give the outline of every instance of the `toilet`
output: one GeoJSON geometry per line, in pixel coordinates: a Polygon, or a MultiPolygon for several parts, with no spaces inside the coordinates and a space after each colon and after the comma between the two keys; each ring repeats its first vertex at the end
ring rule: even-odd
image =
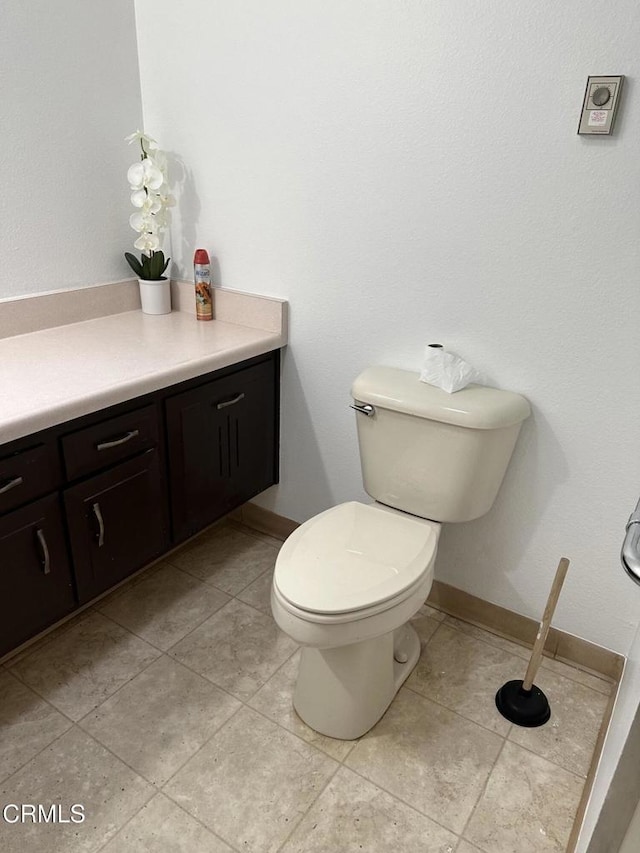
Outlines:
{"type": "Polygon", "coordinates": [[[431,588],[441,523],[470,521],[485,514],[493,504],[508,465],[523,421],[531,414],[527,399],[515,393],[473,384],[453,395],[420,381],[416,373],[389,367],[370,367],[358,376],[352,387],[364,487],[373,503],[352,501],[335,506],[303,523],[284,543],[277,558],[271,593],[272,612],[279,627],[303,648],[293,700],[296,712],[311,728],[332,738],[353,739],[365,733],[379,720],[418,661],[421,643],[409,621],[424,603],[431,588]]]}

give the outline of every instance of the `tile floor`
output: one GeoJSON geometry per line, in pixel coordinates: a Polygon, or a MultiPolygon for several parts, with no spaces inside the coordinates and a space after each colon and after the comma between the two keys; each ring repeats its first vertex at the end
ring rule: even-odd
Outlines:
{"type": "Polygon", "coordinates": [[[335,741],[309,730],[292,711],[291,696],[299,654],[296,645],[277,629],[270,614],[269,589],[278,541],[222,522],[0,667],[0,800],[5,803],[59,804],[68,819],[71,804],[84,805],[85,823],[10,823],[0,820],[0,849],[5,853],[90,853],[220,853],[234,851],[299,853],[368,851],[372,853],[530,853],[565,850],[611,686],[605,681],[555,661],[545,661],[537,681],[550,698],[554,717],[544,728],[529,730],[512,726],[495,711],[493,693],[506,679],[522,677],[528,652],[525,648],[424,606],[413,622],[424,644],[420,662],[378,725],[356,742],[335,741]]]}

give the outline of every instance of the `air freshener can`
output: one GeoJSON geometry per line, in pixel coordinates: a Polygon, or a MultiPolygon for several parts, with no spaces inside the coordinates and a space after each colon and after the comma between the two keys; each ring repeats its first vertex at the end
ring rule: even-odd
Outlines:
{"type": "Polygon", "coordinates": [[[198,320],[213,320],[213,310],[211,286],[210,259],[206,249],[197,249],[194,256],[194,274],[196,306],[196,315],[198,320]]]}

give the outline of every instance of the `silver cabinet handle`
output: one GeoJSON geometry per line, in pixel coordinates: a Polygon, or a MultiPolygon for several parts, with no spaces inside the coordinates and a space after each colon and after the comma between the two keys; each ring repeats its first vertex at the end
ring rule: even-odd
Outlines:
{"type": "Polygon", "coordinates": [[[39,528],[36,531],[36,535],[42,552],[41,563],[42,561],[43,574],[48,575],[50,572],[50,556],[45,536],[43,529],[39,528]]]}
{"type": "Polygon", "coordinates": [[[219,410],[236,404],[242,400],[246,395],[242,392],[233,397],[232,399],[217,403],[217,409],[219,410]]]}
{"type": "Polygon", "coordinates": [[[371,417],[375,414],[375,410],[373,406],[369,404],[351,404],[350,407],[356,411],[366,415],[367,417],[371,417]]]}
{"type": "Polygon", "coordinates": [[[20,475],[6,482],[0,489],[0,494],[3,494],[20,485],[23,483],[23,479],[20,475]]]}
{"type": "Polygon", "coordinates": [[[626,534],[623,543],[621,554],[621,561],[624,568],[627,573],[636,583],[640,585],[640,500],[626,525],[626,534]]]}
{"type": "Polygon", "coordinates": [[[104,540],[105,530],[104,522],[100,508],[98,502],[95,502],[92,507],[95,517],[98,523],[99,529],[97,546],[101,548],[104,544],[104,540]]]}
{"type": "Polygon", "coordinates": [[[138,429],[127,432],[127,434],[120,438],[100,443],[96,445],[96,449],[100,451],[112,448],[124,444],[140,434],[138,429]]]}

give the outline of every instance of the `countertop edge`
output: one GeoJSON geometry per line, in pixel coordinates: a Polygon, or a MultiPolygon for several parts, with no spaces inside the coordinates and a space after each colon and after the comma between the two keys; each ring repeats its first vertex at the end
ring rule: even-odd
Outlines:
{"type": "Polygon", "coordinates": [[[288,301],[275,297],[221,289],[216,290],[217,308],[212,324],[196,322],[193,286],[186,282],[172,282],[173,312],[155,319],[140,312],[137,282],[125,281],[73,291],[63,291],[32,298],[5,300],[0,305],[0,351],[4,368],[0,380],[0,446],[81,417],[282,348],[288,343],[288,301]],[[162,334],[171,342],[175,333],[178,342],[175,351],[166,346],[162,334]],[[82,358],[83,354],[93,352],[93,363],[82,358]],[[99,342],[94,353],[92,343],[99,342]]]}
{"type": "Polygon", "coordinates": [[[0,446],[106,408],[217,370],[227,367],[283,347],[287,342],[284,334],[266,333],[260,340],[214,352],[207,356],[179,363],[150,374],[146,374],[84,395],[80,398],[72,398],[44,408],[38,411],[0,424],[0,446]]]}

